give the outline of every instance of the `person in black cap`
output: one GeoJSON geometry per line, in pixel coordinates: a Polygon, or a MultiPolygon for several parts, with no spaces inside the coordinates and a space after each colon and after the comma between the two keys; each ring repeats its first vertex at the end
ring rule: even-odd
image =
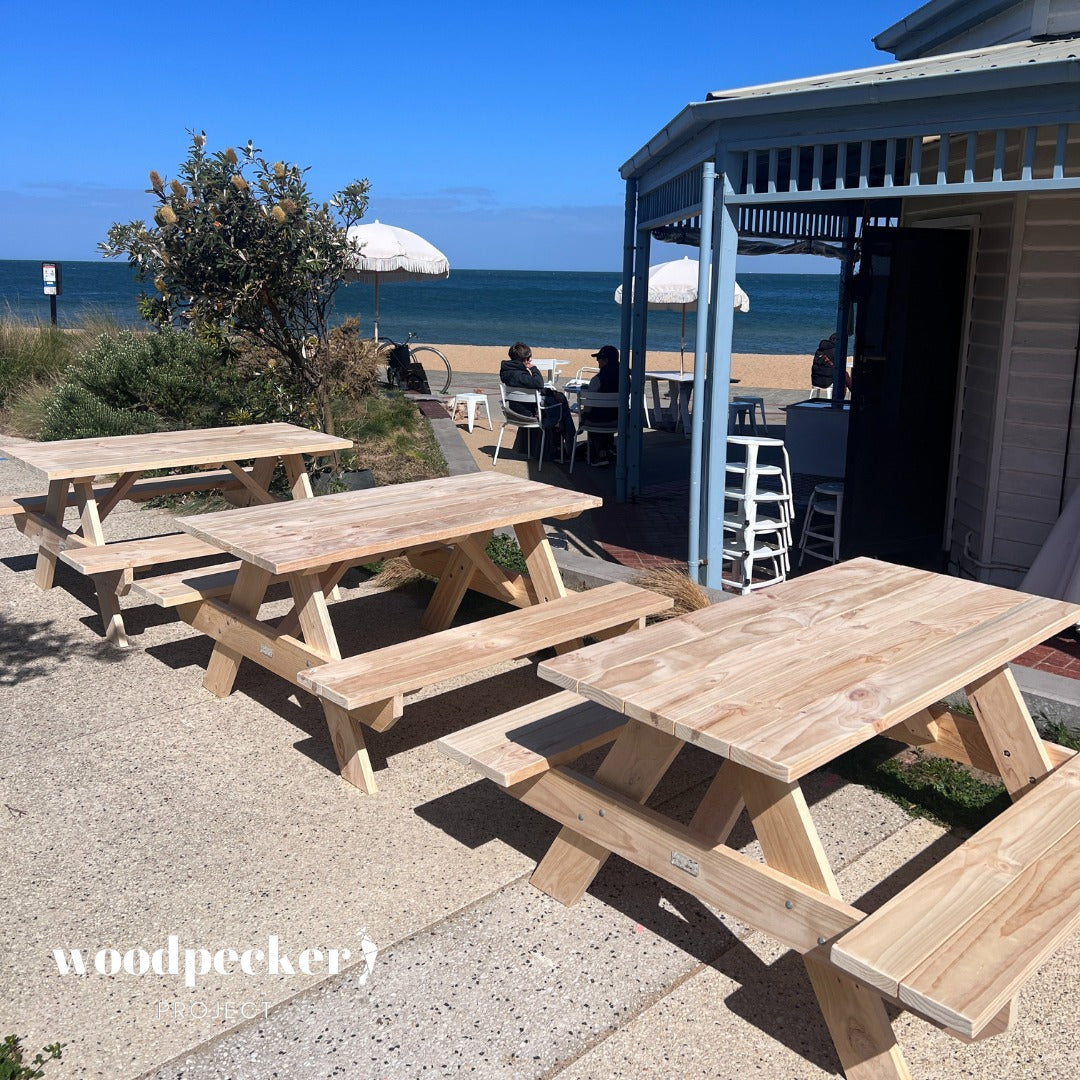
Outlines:
{"type": "MultiPolygon", "coordinates": [[[[599,371],[590,381],[588,390],[592,392],[617,393],[619,389],[619,351],[614,345],[605,345],[592,355],[598,361],[599,371]]],[[[614,459],[614,436],[609,433],[590,433],[591,447],[589,456],[592,464],[601,466],[610,464],[614,459]]],[[[606,408],[592,408],[587,410],[588,420],[600,423],[610,423],[617,420],[619,410],[606,408]]]]}

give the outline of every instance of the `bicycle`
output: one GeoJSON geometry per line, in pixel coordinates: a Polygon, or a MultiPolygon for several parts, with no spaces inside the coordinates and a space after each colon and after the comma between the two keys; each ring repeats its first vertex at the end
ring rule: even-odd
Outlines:
{"type": "Polygon", "coordinates": [[[415,332],[409,332],[406,342],[398,342],[388,338],[381,339],[376,356],[386,365],[387,381],[391,388],[414,390],[418,388],[417,371],[410,375],[410,365],[419,365],[431,392],[444,394],[448,392],[452,379],[452,370],[450,362],[442,352],[432,346],[426,345],[411,346],[415,337],[415,332]]]}

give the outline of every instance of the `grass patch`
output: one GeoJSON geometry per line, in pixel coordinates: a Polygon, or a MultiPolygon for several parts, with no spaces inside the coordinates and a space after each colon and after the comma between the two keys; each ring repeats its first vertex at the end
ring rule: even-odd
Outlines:
{"type": "Polygon", "coordinates": [[[398,393],[386,397],[373,395],[349,404],[349,415],[338,418],[338,435],[353,440],[356,445],[354,459],[341,461],[344,467],[371,470],[377,486],[382,486],[449,475],[448,468],[429,424],[420,414],[415,404],[398,393]]]}
{"type": "Polygon", "coordinates": [[[957,827],[971,831],[977,830],[1010,805],[1011,801],[1001,782],[988,782],[969,768],[947,759],[932,756],[880,737],[870,741],[841,756],[831,766],[845,779],[876,791],[898,804],[912,816],[928,818],[948,827],[957,827]]]}

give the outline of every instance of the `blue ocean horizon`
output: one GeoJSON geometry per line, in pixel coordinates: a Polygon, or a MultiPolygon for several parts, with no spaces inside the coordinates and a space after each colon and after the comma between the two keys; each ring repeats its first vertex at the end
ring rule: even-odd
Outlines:
{"type": "MultiPolygon", "coordinates": [[[[618,344],[622,309],[613,299],[620,273],[551,271],[452,270],[449,279],[380,285],[380,333],[400,341],[412,330],[418,341],[441,344],[508,345],[522,339],[538,350],[593,347],[606,342],[618,344]]],[[[739,283],[750,296],[750,312],[735,312],[733,345],[736,352],[766,354],[812,354],[817,342],[835,329],[838,277],[825,274],[739,274],[739,283]]],[[[135,307],[138,294],[148,287],[138,282],[125,262],[63,261],[63,291],[57,302],[59,325],[72,327],[93,316],[105,316],[123,326],[143,326],[135,307]]],[[[0,313],[29,321],[49,319],[49,299],[43,295],[40,261],[0,260],[0,313]]],[[[364,335],[373,333],[374,287],[356,283],[339,288],[332,321],[358,316],[364,335]]],[[[681,317],[679,312],[649,312],[648,335],[650,350],[679,350],[681,317]]],[[[689,313],[686,318],[687,348],[693,347],[696,315],[689,313]]]]}

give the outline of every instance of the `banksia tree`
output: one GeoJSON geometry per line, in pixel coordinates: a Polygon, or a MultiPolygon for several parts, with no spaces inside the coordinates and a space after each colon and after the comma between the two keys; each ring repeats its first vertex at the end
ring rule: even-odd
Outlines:
{"type": "Polygon", "coordinates": [[[152,170],[148,192],[157,202],[152,228],[142,221],[114,224],[99,248],[106,257],[125,255],[140,280],[152,282],[157,295],[139,297],[140,312],[159,325],[186,323],[223,329],[275,350],[285,360],[285,374],[299,392],[316,398],[326,431],[333,431],[334,366],[330,359],[328,319],[336,290],[345,278],[352,250],[346,238],[346,228],[362,218],[368,202],[368,180],[356,180],[323,204],[313,198],[304,179],[306,169],[281,161],[267,162],[249,140],[245,148],[207,153],[205,133],[192,133],[188,156],[171,183],[152,170]]]}

